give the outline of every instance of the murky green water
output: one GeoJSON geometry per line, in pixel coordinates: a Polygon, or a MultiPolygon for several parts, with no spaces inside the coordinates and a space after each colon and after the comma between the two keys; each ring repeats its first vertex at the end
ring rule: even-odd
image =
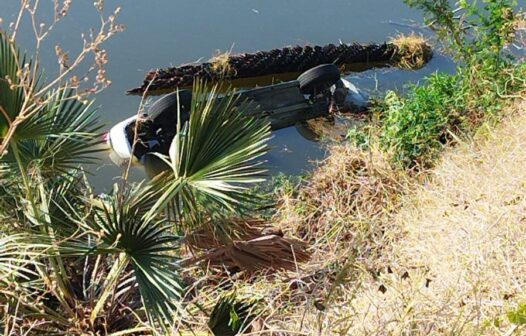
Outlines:
{"type": "MultiPolygon", "coordinates": [[[[126,31],[112,39],[106,46],[110,56],[110,64],[107,70],[113,85],[97,97],[101,118],[108,129],[113,124],[136,112],[140,98],[124,95],[126,90],[141,83],[146,71],[153,68],[209,59],[216,50],[239,52],[269,49],[294,44],[322,44],[343,42],[382,42],[399,33],[414,31],[428,34],[418,26],[421,16],[416,12],[407,8],[400,0],[232,0],[106,0],[107,9],[122,6],[120,22],[126,25],[126,31]]],[[[312,161],[323,158],[325,151],[323,145],[304,140],[294,128],[277,131],[272,141],[273,148],[267,159],[273,173],[283,172],[297,174],[310,166],[312,161]]],[[[50,72],[57,69],[53,46],[58,42],[65,49],[73,52],[80,48],[80,34],[97,23],[98,18],[93,6],[93,1],[77,0],[73,2],[71,14],[58,26],[52,38],[46,42],[42,56],[42,65],[50,72]]],[[[415,81],[436,70],[452,71],[454,65],[446,58],[438,54],[427,67],[419,71],[406,71],[395,69],[379,69],[353,74],[348,77],[360,87],[368,91],[398,88],[408,81],[415,81]]],[[[121,171],[103,155],[100,166],[94,168],[93,184],[99,191],[108,188],[121,171]]],[[[13,20],[19,0],[0,0],[4,27],[13,20]]],[[[29,31],[21,31],[20,41],[25,49],[31,45],[29,31]]],[[[51,1],[43,1],[43,18],[51,16],[51,1]]],[[[133,172],[134,178],[138,179],[142,177],[141,169],[137,168],[133,172]]]]}

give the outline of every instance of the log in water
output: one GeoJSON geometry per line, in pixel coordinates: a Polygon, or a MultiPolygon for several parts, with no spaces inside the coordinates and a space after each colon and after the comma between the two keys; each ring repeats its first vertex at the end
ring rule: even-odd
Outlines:
{"type": "MultiPolygon", "coordinates": [[[[364,45],[356,44],[330,44],[323,46],[291,46],[279,49],[234,55],[225,54],[205,63],[184,65],[177,67],[153,70],[148,73],[141,87],[135,88],[128,91],[129,94],[143,94],[146,89],[150,92],[175,90],[179,88],[192,86],[195,79],[202,79],[209,81],[231,80],[277,74],[305,71],[320,64],[333,63],[340,66],[348,66],[353,64],[378,63],[398,65],[401,58],[407,59],[407,48],[401,48],[394,43],[364,45]]],[[[430,60],[432,54],[427,43],[424,47],[423,64],[430,60]]]]}

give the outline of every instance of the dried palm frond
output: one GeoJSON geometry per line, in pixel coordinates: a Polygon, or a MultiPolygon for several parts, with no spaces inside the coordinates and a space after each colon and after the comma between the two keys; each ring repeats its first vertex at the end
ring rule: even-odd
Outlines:
{"type": "Polygon", "coordinates": [[[310,256],[306,243],[298,239],[290,238],[274,235],[263,235],[257,238],[245,241],[234,241],[229,245],[222,247],[214,248],[196,257],[186,260],[184,264],[190,264],[200,262],[207,262],[210,267],[218,267],[237,268],[251,273],[264,270],[276,270],[280,269],[289,270],[295,270],[298,263],[304,262],[308,260],[310,256]]]}
{"type": "Polygon", "coordinates": [[[264,235],[271,235],[283,236],[281,230],[272,226],[267,222],[260,219],[248,219],[235,218],[224,221],[223,225],[217,225],[217,221],[205,223],[203,227],[189,234],[184,238],[187,245],[192,252],[197,252],[200,250],[208,250],[212,248],[219,248],[224,246],[234,240],[242,240],[246,241],[258,238],[264,235]],[[223,231],[228,228],[228,232],[223,231]]]}

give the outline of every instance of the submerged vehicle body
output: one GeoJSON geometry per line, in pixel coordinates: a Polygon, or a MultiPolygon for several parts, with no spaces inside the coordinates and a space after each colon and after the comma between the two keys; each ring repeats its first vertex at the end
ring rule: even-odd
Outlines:
{"type": "MultiPolygon", "coordinates": [[[[354,87],[349,83],[341,80],[339,70],[335,65],[325,64],[311,69],[299,76],[297,80],[257,88],[239,92],[239,102],[251,102],[253,107],[246,115],[261,118],[267,118],[273,130],[289,127],[306,120],[328,115],[334,97],[338,96],[338,88],[344,88],[348,92],[352,92],[354,87]]],[[[112,150],[111,158],[115,163],[136,159],[146,165],[157,157],[145,154],[154,153],[167,154],[177,128],[178,114],[181,122],[185,122],[189,119],[192,94],[189,90],[181,90],[165,95],[152,105],[147,115],[138,116],[141,120],[137,122],[137,116],[133,116],[124,120],[113,126],[107,135],[107,141],[112,150]]]]}

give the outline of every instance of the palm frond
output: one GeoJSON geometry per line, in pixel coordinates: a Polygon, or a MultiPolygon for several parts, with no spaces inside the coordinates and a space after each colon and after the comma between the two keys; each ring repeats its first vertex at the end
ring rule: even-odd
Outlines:
{"type": "Polygon", "coordinates": [[[223,246],[214,247],[201,252],[195,257],[185,260],[185,265],[191,265],[199,262],[203,262],[210,267],[214,267],[219,269],[230,268],[237,268],[244,271],[249,275],[255,272],[262,271],[269,271],[282,269],[287,270],[296,270],[298,264],[308,261],[310,257],[310,253],[307,249],[308,245],[304,242],[298,239],[273,235],[261,235],[260,237],[249,240],[235,240],[228,244],[223,244],[223,246]]]}
{"type": "Polygon", "coordinates": [[[157,217],[147,221],[140,215],[147,210],[143,208],[154,202],[151,198],[156,196],[146,188],[136,188],[126,191],[121,191],[116,187],[110,202],[106,202],[96,213],[96,219],[93,223],[93,229],[100,233],[101,243],[93,250],[124,252],[131,262],[145,308],[150,320],[166,329],[172,323],[179,310],[178,304],[180,300],[183,289],[178,277],[177,260],[173,253],[179,248],[180,238],[171,234],[170,227],[164,218],[157,217]]]}
{"type": "Polygon", "coordinates": [[[0,283],[4,283],[11,279],[19,278],[20,279],[28,279],[28,276],[35,275],[35,265],[39,264],[40,260],[46,255],[46,251],[49,247],[49,245],[43,242],[39,242],[28,235],[24,234],[14,234],[0,238],[0,283]]]}
{"type": "MultiPolygon", "coordinates": [[[[103,142],[98,133],[101,127],[90,104],[86,105],[74,97],[74,91],[63,89],[49,93],[47,97],[48,103],[42,107],[28,119],[24,120],[16,130],[15,137],[12,141],[16,141],[19,156],[24,166],[36,168],[43,175],[50,175],[56,173],[64,173],[77,168],[80,164],[93,163],[98,159],[95,154],[103,150],[99,145],[103,142]]],[[[14,153],[8,153],[3,160],[13,168],[17,168],[14,153]]]]}
{"type": "Polygon", "coordinates": [[[91,215],[92,210],[92,206],[90,198],[90,190],[87,184],[85,175],[80,171],[73,171],[69,174],[59,176],[49,182],[46,188],[48,196],[47,199],[48,204],[47,207],[50,220],[48,224],[53,230],[55,235],[59,237],[73,237],[79,230],[83,223],[83,219],[91,215]]]}
{"type": "MultiPolygon", "coordinates": [[[[0,113],[0,139],[4,136],[11,122],[14,122],[21,112],[26,98],[29,95],[40,87],[41,73],[34,68],[33,61],[20,52],[15,44],[5,32],[0,30],[0,113]],[[36,74],[37,78],[30,77],[36,74]]],[[[38,104],[32,103],[25,107],[28,111],[33,108],[38,109],[38,104]]]]}
{"type": "Polygon", "coordinates": [[[8,168],[0,162],[0,225],[5,229],[4,233],[10,229],[18,229],[18,221],[21,215],[21,210],[18,204],[21,193],[22,193],[17,182],[18,178],[11,175],[8,168]],[[3,225],[5,219],[7,225],[3,225]]]}
{"type": "Polygon", "coordinates": [[[21,56],[19,52],[9,39],[5,32],[0,31],[0,106],[2,113],[0,113],[0,139],[4,136],[8,129],[10,124],[16,117],[21,109],[23,103],[24,95],[23,89],[18,86],[19,82],[18,71],[22,63],[25,64],[25,57],[21,56]]]}
{"type": "Polygon", "coordinates": [[[219,86],[214,86],[208,94],[203,84],[197,83],[194,90],[190,119],[176,135],[171,146],[169,156],[164,158],[171,168],[170,174],[162,175],[152,181],[155,190],[159,190],[159,199],[147,215],[154,216],[162,209],[172,202],[176,205],[178,214],[184,216],[185,220],[178,221],[183,225],[187,224],[191,226],[200,221],[200,216],[203,212],[208,215],[243,211],[258,199],[247,191],[249,185],[263,180],[266,170],[261,167],[261,158],[268,150],[268,141],[270,137],[270,124],[264,120],[247,117],[247,113],[251,108],[251,104],[241,101],[238,95],[231,93],[219,98],[219,86]]]}

